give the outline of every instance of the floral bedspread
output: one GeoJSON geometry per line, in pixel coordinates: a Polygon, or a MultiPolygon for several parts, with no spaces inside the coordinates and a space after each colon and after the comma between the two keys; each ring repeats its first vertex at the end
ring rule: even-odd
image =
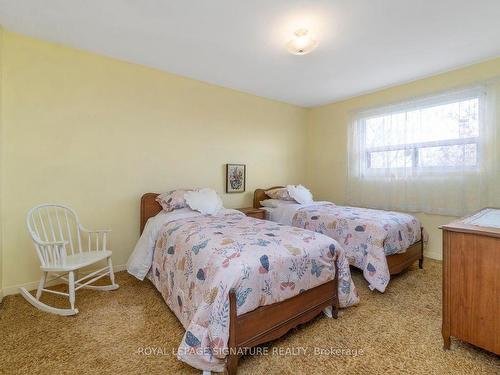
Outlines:
{"type": "Polygon", "coordinates": [[[334,279],[334,261],[339,269],[339,301],[342,308],[359,302],[357,292],[351,278],[348,262],[342,249],[336,241],[328,237],[314,232],[247,217],[239,213],[222,216],[203,216],[172,221],[163,226],[156,242],[152,268],[152,280],[171,309],[187,330],[177,352],[178,358],[199,369],[223,372],[229,333],[229,289],[236,290],[238,316],[262,306],[288,299],[304,291],[334,279]]]}
{"type": "Polygon", "coordinates": [[[384,292],[391,278],[385,256],[403,252],[411,245],[421,239],[421,224],[414,216],[396,212],[344,206],[337,206],[331,203],[323,203],[298,209],[293,218],[293,226],[306,229],[325,234],[338,241],[345,251],[350,264],[363,270],[364,277],[369,283],[370,288],[384,292]]]}

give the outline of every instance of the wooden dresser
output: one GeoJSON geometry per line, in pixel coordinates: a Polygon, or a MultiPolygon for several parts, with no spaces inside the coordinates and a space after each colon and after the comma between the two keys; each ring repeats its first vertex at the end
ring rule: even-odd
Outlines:
{"type": "Polygon", "coordinates": [[[468,217],[460,219],[442,227],[443,235],[443,309],[442,332],[445,350],[450,348],[450,336],[454,337],[500,355],[500,209],[486,208],[468,217]]]}

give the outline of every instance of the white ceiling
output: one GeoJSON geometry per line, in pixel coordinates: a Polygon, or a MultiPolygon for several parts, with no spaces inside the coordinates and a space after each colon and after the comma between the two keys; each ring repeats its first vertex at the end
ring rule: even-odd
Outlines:
{"type": "Polygon", "coordinates": [[[494,0],[250,0],[0,0],[0,23],[8,30],[117,58],[242,91],[306,107],[324,104],[449,70],[500,55],[500,0],[494,0]],[[299,26],[309,28],[319,41],[319,47],[307,56],[289,55],[284,45],[299,26]]]}

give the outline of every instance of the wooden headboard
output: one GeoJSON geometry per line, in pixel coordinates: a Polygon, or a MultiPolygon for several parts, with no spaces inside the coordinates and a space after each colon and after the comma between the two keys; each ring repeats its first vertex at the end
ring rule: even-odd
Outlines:
{"type": "Polygon", "coordinates": [[[145,225],[148,219],[158,214],[162,209],[161,205],[154,199],[160,194],[156,193],[146,193],[141,197],[140,220],[140,233],[142,234],[145,225]]]}
{"type": "Polygon", "coordinates": [[[269,198],[265,193],[265,191],[272,189],[279,188],[283,188],[283,186],[273,186],[275,187],[271,187],[263,189],[260,188],[255,190],[254,192],[253,207],[256,208],[260,208],[261,206],[260,202],[266,199],[270,199],[269,198]]]}

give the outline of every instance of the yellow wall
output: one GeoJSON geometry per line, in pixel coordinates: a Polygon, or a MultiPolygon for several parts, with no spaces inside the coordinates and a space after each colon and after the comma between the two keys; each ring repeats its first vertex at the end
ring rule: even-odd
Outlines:
{"type": "Polygon", "coordinates": [[[146,192],[158,192],[180,187],[207,186],[215,188],[220,194],[224,191],[224,164],[228,162],[247,164],[247,185],[245,194],[221,194],[227,207],[251,206],[251,198],[255,187],[301,182],[305,177],[305,109],[172,75],[156,70],[5,32],[2,62],[4,66],[3,95],[2,99],[5,143],[3,153],[4,168],[2,178],[5,198],[3,203],[4,237],[3,287],[8,288],[36,280],[39,276],[37,259],[25,227],[25,215],[29,208],[41,202],[63,202],[75,208],[86,226],[92,228],[113,228],[111,244],[114,265],[124,265],[139,235],[139,197],[146,192]]]}
{"type": "MultiPolygon", "coordinates": [[[[32,282],[38,278],[38,262],[24,224],[25,215],[29,208],[41,202],[62,202],[75,207],[87,227],[113,229],[111,244],[115,265],[124,265],[138,237],[139,198],[145,191],[162,191],[178,187],[209,186],[220,192],[227,207],[250,206],[253,189],[257,187],[306,181],[317,199],[327,199],[339,203],[345,203],[347,125],[350,113],[356,109],[382,105],[488,79],[500,75],[500,59],[329,105],[309,110],[176,76],[152,69],[33,39],[4,31],[0,51],[0,103],[1,181],[0,188],[2,219],[0,230],[0,288],[15,290],[14,286],[32,282]],[[224,166],[226,162],[247,163],[247,192],[243,194],[224,194],[224,166]]],[[[449,217],[419,214],[431,237],[428,256],[441,258],[441,240],[438,226],[453,219],[449,217]]]]}
{"type": "MultiPolygon", "coordinates": [[[[346,202],[347,134],[349,119],[353,112],[359,109],[385,105],[424,95],[491,79],[500,75],[500,58],[461,69],[362,96],[312,109],[308,114],[307,159],[307,175],[306,180],[316,198],[328,200],[341,204],[346,202]]],[[[436,215],[417,214],[430,234],[430,240],[426,255],[434,258],[441,259],[441,232],[437,227],[448,222],[454,218],[436,215]]],[[[500,185],[500,176],[498,180],[500,185]]]]}

